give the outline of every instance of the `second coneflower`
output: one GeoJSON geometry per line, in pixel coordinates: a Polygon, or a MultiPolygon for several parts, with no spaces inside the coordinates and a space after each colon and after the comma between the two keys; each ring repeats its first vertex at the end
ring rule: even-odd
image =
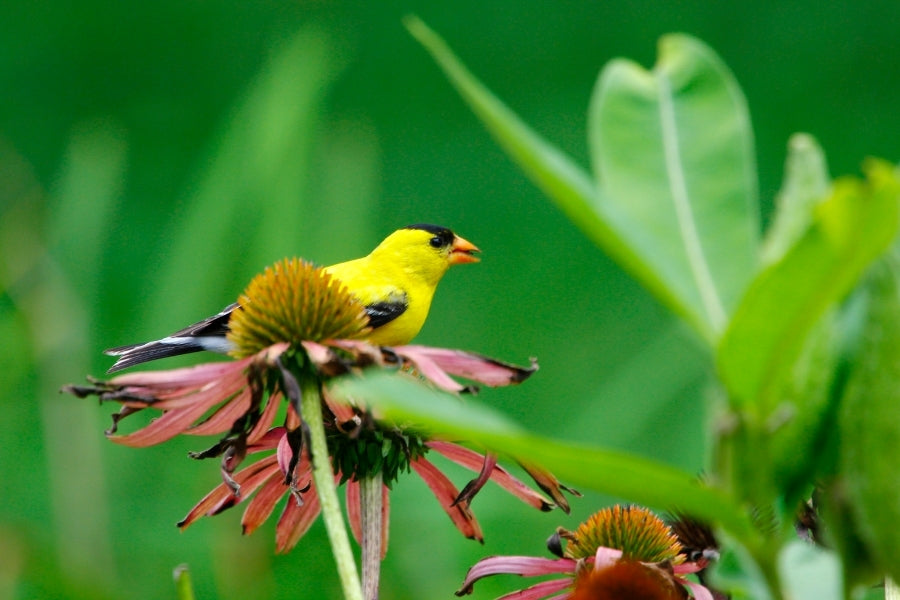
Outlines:
{"type": "Polygon", "coordinates": [[[560,528],[548,541],[548,549],[560,558],[555,559],[526,556],[492,556],[480,561],[469,570],[458,596],[470,594],[475,583],[484,577],[500,574],[514,574],[522,576],[562,575],[561,578],[544,581],[502,597],[511,599],[538,600],[551,597],[555,600],[620,600],[624,598],[640,598],[648,600],[683,600],[691,597],[702,600],[713,600],[711,592],[703,585],[686,579],[685,575],[697,572],[706,567],[707,561],[687,561],[677,536],[670,527],[652,512],[642,507],[617,505],[599,510],[573,532],[560,528]]]}
{"type": "Polygon", "coordinates": [[[335,481],[346,484],[347,506],[352,532],[360,537],[360,482],[377,473],[383,480],[383,538],[387,542],[387,492],[402,472],[415,471],[426,483],[452,521],[466,537],[482,540],[482,531],[468,505],[472,498],[489,479],[533,507],[548,511],[555,506],[568,510],[563,487],[549,472],[522,465],[549,498],[523,483],[497,464],[496,455],[483,455],[449,441],[425,438],[416,430],[381,422],[347,398],[337,397],[328,387],[329,378],[371,368],[391,369],[452,392],[472,390],[473,386],[458,382],[453,376],[489,386],[511,385],[526,380],[538,367],[520,367],[464,351],[418,346],[377,347],[360,340],[369,326],[363,307],[336,278],[308,263],[296,259],[282,261],[252,280],[228,322],[235,361],[204,364],[194,367],[120,375],[107,381],[92,380],[89,386],[66,386],[66,390],[79,396],[94,395],[123,405],[107,434],[113,442],[136,447],[155,445],[180,434],[220,436],[210,448],[191,454],[195,458],[219,457],[223,482],[194,507],[178,525],[184,528],[199,519],[244,502],[243,529],[248,534],[270,517],[285,496],[276,527],[276,549],[282,553],[294,546],[318,515],[320,507],[312,471],[318,451],[310,443],[307,423],[323,417],[327,448],[335,481]],[[432,451],[478,473],[461,491],[426,456],[432,451]],[[124,435],[117,432],[123,418],[146,409],[157,409],[163,414],[142,428],[124,435]],[[319,400],[311,412],[302,400],[311,396],[319,400]],[[258,459],[244,466],[250,456],[258,459]]]}

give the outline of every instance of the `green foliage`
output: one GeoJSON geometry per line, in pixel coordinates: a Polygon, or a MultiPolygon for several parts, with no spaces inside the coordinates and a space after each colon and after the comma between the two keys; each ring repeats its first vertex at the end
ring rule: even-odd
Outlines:
{"type": "Polygon", "coordinates": [[[772,222],[766,233],[762,250],[762,263],[768,265],[782,258],[785,252],[792,247],[808,228],[813,218],[815,206],[826,199],[831,185],[824,154],[816,140],[810,135],[799,133],[792,136],[788,143],[788,152],[784,172],[784,181],[776,199],[777,209],[772,222]]]}
{"type": "Polygon", "coordinates": [[[340,382],[340,393],[363,401],[376,409],[376,413],[393,422],[416,422],[434,435],[469,440],[490,450],[504,452],[520,460],[541,465],[572,486],[599,489],[611,495],[622,497],[651,506],[675,506],[671,499],[676,498],[680,509],[712,522],[720,523],[735,535],[752,539],[753,531],[747,516],[726,496],[719,491],[701,485],[694,476],[676,469],[632,455],[585,445],[562,442],[529,433],[499,413],[478,405],[461,403],[457,398],[435,391],[425,391],[421,385],[392,375],[379,374],[363,379],[351,379],[340,382]]]}
{"type": "MultiPolygon", "coordinates": [[[[558,525],[571,526],[611,498],[594,489],[666,509],[683,497],[722,531],[725,558],[715,581],[732,581],[738,598],[765,598],[785,589],[795,598],[832,598],[850,593],[833,588],[881,577],[891,531],[871,531],[891,498],[896,462],[868,432],[892,427],[890,395],[878,396],[869,414],[867,387],[883,375],[864,371],[863,346],[883,362],[890,352],[870,337],[887,309],[872,309],[870,285],[856,282],[889,233],[891,214],[878,224],[876,178],[851,184],[833,217],[840,226],[845,208],[881,241],[874,244],[853,231],[839,232],[818,212],[835,194],[822,151],[812,136],[792,136],[778,208],[759,248],[757,211],[766,219],[781,170],[783,140],[799,125],[817,133],[835,173],[853,171],[864,154],[895,154],[900,115],[891,105],[900,83],[884,75],[884,60],[900,51],[892,5],[737,2],[726,6],[524,2],[511,14],[477,2],[424,8],[437,31],[453,32],[472,65],[525,120],[480,84],[429,30],[410,22],[501,145],[561,211],[557,213],[508,166],[398,24],[398,7],[372,3],[71,3],[4,3],[0,9],[0,257],[0,458],[6,493],[0,511],[0,597],[171,598],[171,569],[187,561],[199,598],[340,598],[323,527],[315,523],[297,551],[273,558],[272,526],[242,538],[236,509],[179,533],[174,522],[220,479],[213,465],[184,458],[207,441],[192,439],[143,453],[111,446],[102,438],[108,411],[58,395],[59,385],[108,368],[102,348],[165,334],[233,302],[254,273],[284,256],[300,255],[324,265],[359,255],[396,226],[426,220],[451,225],[486,250],[483,264],[443,282],[421,342],[540,359],[542,371],[520,390],[488,391],[464,404],[439,397],[461,435],[544,461],[588,496],[572,503],[573,515],[531,513],[486,486],[474,505],[487,540],[484,547],[463,542],[419,481],[402,477],[392,494],[391,549],[384,563],[383,598],[449,596],[473,562],[485,555],[541,551],[541,540],[558,525]],[[794,500],[809,494],[817,473],[827,536],[838,554],[789,543],[794,500]],[[756,116],[757,171],[742,93],[713,51],[686,35],[664,36],[656,66],[647,71],[622,60],[610,63],[589,102],[599,64],[616,53],[648,60],[651,39],[673,29],[689,31],[718,49],[738,76],[756,116]],[[748,289],[759,290],[741,337],[720,346],[721,334],[737,335],[734,309],[750,311],[748,289]],[[797,244],[828,254],[806,278],[797,244]],[[679,176],[692,220],[674,220],[679,176]],[[677,317],[671,318],[620,272],[619,265],[677,317]],[[775,290],[759,281],[795,260],[775,290]],[[664,137],[659,110],[665,105],[678,137],[664,137]],[[715,444],[704,460],[701,420],[715,444]],[[757,346],[752,324],[762,321],[766,344],[757,346]],[[791,296],[806,288],[810,315],[791,296]],[[702,380],[720,365],[720,379],[704,389],[702,380]],[[833,581],[840,561],[848,583],[833,581]],[[592,241],[619,264],[601,258],[592,241]]],[[[386,400],[411,417],[427,418],[430,395],[404,389],[386,400]]],[[[486,581],[481,598],[509,592],[486,581]]]]}
{"type": "Polygon", "coordinates": [[[406,22],[409,29],[431,52],[477,115],[519,165],[593,241],[614,257],[663,302],[687,320],[706,340],[715,340],[739,294],[754,269],[758,233],[756,188],[751,134],[743,96],[730,74],[709,49],[685,36],[668,36],[661,44],[661,57],[652,74],[627,61],[612,62],[602,73],[592,101],[589,133],[596,181],[592,181],[580,167],[528,127],[481,85],[427,26],[412,16],[406,22]]]}
{"type": "MultiPolygon", "coordinates": [[[[861,293],[865,293],[867,308],[856,358],[851,367],[843,397],[838,421],[840,438],[840,461],[838,477],[844,488],[851,518],[858,526],[858,534],[882,571],[888,573],[895,581],[900,579],[900,567],[896,559],[900,541],[900,480],[897,476],[897,449],[900,445],[900,420],[897,413],[900,400],[900,264],[895,252],[875,265],[861,293]]],[[[858,562],[859,556],[844,556],[849,563],[858,562]]]]}
{"type": "Polygon", "coordinates": [[[360,481],[374,473],[381,473],[385,485],[391,489],[400,476],[410,472],[410,463],[426,453],[423,442],[414,432],[399,430],[386,430],[361,428],[357,436],[352,438],[342,433],[328,431],[328,445],[335,471],[341,470],[341,484],[352,478],[360,481]]]}
{"type": "Polygon", "coordinates": [[[509,153],[575,223],[663,302],[711,343],[723,394],[707,493],[689,489],[689,477],[636,461],[634,457],[536,439],[478,412],[443,409],[435,422],[436,400],[413,402],[414,389],[384,389],[385,382],[367,381],[363,387],[381,388],[378,405],[390,415],[432,423],[433,427],[545,465],[578,484],[663,508],[673,507],[722,527],[748,550],[770,597],[839,597],[842,584],[851,595],[858,571],[850,548],[881,563],[871,572],[895,576],[900,488],[896,484],[897,408],[900,289],[891,269],[869,285],[864,327],[858,327],[859,302],[843,302],[857,293],[861,279],[897,237],[900,208],[900,179],[893,165],[872,159],[864,164],[865,179],[846,177],[829,182],[823,154],[811,136],[793,137],[776,217],[763,246],[758,243],[757,199],[750,126],[742,94],[730,73],[710,48],[687,36],[664,36],[657,65],[649,72],[629,61],[613,60],[602,72],[592,100],[588,132],[595,180],[589,182],[576,164],[540,138],[474,78],[430,29],[413,17],[406,24],[429,51],[468,104],[509,153]],[[786,544],[798,504],[823,480],[827,491],[842,497],[820,528],[853,541],[836,545],[845,552],[844,583],[821,579],[819,587],[806,585],[796,576],[803,561],[834,564],[834,557],[812,558],[786,544]],[[753,507],[754,524],[746,528],[745,506],[753,507]]]}
{"type": "Polygon", "coordinates": [[[867,165],[868,182],[864,182],[851,178],[837,180],[829,198],[816,207],[811,223],[804,234],[781,259],[760,273],[746,292],[718,348],[719,370],[733,402],[766,419],[778,404],[777,392],[796,361],[807,335],[825,312],[849,292],[872,261],[884,252],[896,234],[898,219],[897,197],[900,188],[892,167],[884,163],[872,162],[867,165]]]}

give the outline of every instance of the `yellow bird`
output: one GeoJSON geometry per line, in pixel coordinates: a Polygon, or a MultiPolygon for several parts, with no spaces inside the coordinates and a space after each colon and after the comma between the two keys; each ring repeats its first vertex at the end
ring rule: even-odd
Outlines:
{"type": "MultiPolygon", "coordinates": [[[[372,329],[365,339],[376,345],[400,345],[408,343],[416,336],[425,322],[436,287],[451,265],[480,261],[474,254],[480,249],[447,228],[428,224],[414,224],[398,230],[386,237],[368,256],[326,267],[326,271],[344,283],[352,294],[365,306],[372,329]]],[[[240,306],[235,302],[219,313],[159,340],[108,349],[105,354],[120,357],[107,372],[112,373],[143,362],[204,350],[226,353],[232,350],[231,342],[226,338],[231,313],[240,306]]]]}

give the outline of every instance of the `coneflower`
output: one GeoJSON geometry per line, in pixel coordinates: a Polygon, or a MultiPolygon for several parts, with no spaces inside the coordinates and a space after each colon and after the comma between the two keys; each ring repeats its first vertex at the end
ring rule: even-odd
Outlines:
{"type": "Polygon", "coordinates": [[[676,535],[666,523],[652,512],[642,507],[617,505],[599,510],[573,532],[560,528],[547,541],[548,548],[558,559],[526,556],[493,556],[481,560],[470,569],[461,588],[455,593],[460,596],[472,593],[474,584],[484,577],[500,574],[513,574],[521,576],[564,575],[560,578],[547,580],[501,597],[525,600],[539,600],[551,597],[555,600],[597,600],[635,598],[651,600],[681,600],[691,597],[702,600],[712,600],[713,596],[705,586],[684,577],[701,569],[700,565],[686,559],[676,535]]]}
{"type": "Polygon", "coordinates": [[[483,533],[468,504],[485,482],[492,480],[523,501],[542,510],[568,506],[562,490],[570,491],[543,469],[522,465],[549,498],[527,486],[497,464],[497,456],[480,454],[449,441],[427,438],[413,428],[382,422],[349,399],[338,396],[328,385],[331,378],[373,368],[388,369],[450,392],[473,391],[474,385],[457,381],[453,376],[494,387],[524,382],[538,366],[521,367],[468,352],[414,345],[381,348],[360,340],[368,330],[367,314],[339,280],[309,263],[295,259],[282,261],[251,280],[227,326],[235,360],[177,369],[126,374],[85,386],[66,386],[64,390],[80,397],[91,395],[122,405],[106,435],[114,442],[137,447],[156,445],[180,434],[221,436],[210,448],[191,454],[195,458],[219,457],[223,483],[201,500],[178,524],[183,529],[204,515],[214,515],[244,502],[243,533],[251,533],[274,513],[278,502],[286,497],[276,525],[276,550],[283,553],[295,545],[322,510],[328,524],[327,489],[345,483],[350,527],[366,550],[365,497],[377,506],[378,558],[387,550],[388,492],[403,472],[415,471],[427,484],[455,526],[468,538],[483,540],[483,533]],[[460,490],[425,456],[432,450],[473,471],[478,475],[460,490]],[[125,435],[118,432],[122,419],[149,408],[163,413],[144,427],[125,435]],[[326,453],[331,460],[314,460],[326,453]],[[242,465],[251,455],[256,461],[242,465]]]}

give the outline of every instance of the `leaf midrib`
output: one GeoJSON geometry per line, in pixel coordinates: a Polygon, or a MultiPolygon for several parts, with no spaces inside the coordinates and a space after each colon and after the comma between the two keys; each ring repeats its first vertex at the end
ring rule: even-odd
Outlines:
{"type": "Polygon", "coordinates": [[[657,70],[659,115],[664,152],[665,167],[679,232],[687,257],[690,271],[698,291],[712,330],[719,334],[723,329],[727,320],[727,316],[701,245],[691,205],[679,143],[678,127],[675,116],[674,100],[669,79],[662,70],[657,70]]]}

